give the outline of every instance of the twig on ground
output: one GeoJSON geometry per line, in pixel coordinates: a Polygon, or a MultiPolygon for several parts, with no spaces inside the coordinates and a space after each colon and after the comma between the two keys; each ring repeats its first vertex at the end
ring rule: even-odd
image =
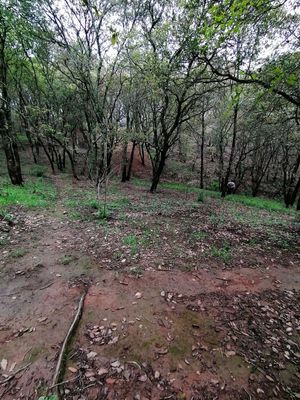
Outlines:
{"type": "Polygon", "coordinates": [[[77,376],[71,379],[67,380],[57,383],[56,384],[51,386],[50,388],[49,386],[49,390],[61,385],[75,381],[80,375],[77,375],[77,376]]]}
{"type": "Polygon", "coordinates": [[[11,375],[2,381],[0,381],[0,383],[1,385],[6,383],[13,379],[18,373],[24,370],[33,363],[29,363],[27,364],[16,371],[11,375]]]}

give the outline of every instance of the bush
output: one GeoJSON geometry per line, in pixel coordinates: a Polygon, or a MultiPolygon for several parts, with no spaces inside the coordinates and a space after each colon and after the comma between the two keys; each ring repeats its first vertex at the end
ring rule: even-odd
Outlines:
{"type": "Polygon", "coordinates": [[[219,184],[218,180],[213,180],[208,188],[208,190],[217,191],[219,191],[219,184]]]}
{"type": "Polygon", "coordinates": [[[31,175],[38,177],[43,177],[45,174],[47,170],[47,167],[39,165],[34,165],[33,167],[32,165],[31,171],[31,175]]]}

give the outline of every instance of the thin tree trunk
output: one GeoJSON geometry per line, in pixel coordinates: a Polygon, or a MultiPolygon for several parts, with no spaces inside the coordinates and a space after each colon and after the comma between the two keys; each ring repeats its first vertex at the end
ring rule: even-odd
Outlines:
{"type": "Polygon", "coordinates": [[[129,181],[131,177],[133,161],[134,160],[134,156],[135,148],[137,143],[135,140],[132,142],[132,146],[130,158],[127,172],[126,180],[129,181]]]}
{"type": "Polygon", "coordinates": [[[235,153],[236,142],[237,134],[237,125],[238,109],[238,105],[237,103],[234,107],[233,122],[233,132],[231,148],[230,156],[227,169],[226,174],[223,180],[222,181],[222,197],[225,197],[226,193],[227,184],[229,180],[232,168],[233,161],[235,153]]]}
{"type": "Polygon", "coordinates": [[[151,193],[155,193],[157,189],[158,184],[160,180],[161,175],[163,171],[167,157],[167,152],[168,151],[164,150],[160,153],[160,155],[158,163],[154,163],[152,168],[153,170],[152,182],[150,190],[151,193]]]}
{"type": "Polygon", "coordinates": [[[15,142],[14,138],[11,137],[9,123],[7,123],[7,119],[5,115],[6,113],[0,108],[0,135],[2,139],[2,143],[6,158],[7,166],[8,173],[12,184],[15,185],[21,185],[23,182],[19,155],[17,143],[15,142]]]}
{"type": "Polygon", "coordinates": [[[122,171],[121,182],[126,182],[127,178],[127,162],[128,164],[127,155],[127,148],[128,144],[126,141],[123,146],[122,159],[122,171]]]}
{"type": "Polygon", "coordinates": [[[200,188],[203,189],[204,187],[204,151],[205,133],[205,114],[203,111],[201,118],[201,137],[200,156],[200,188]]]}
{"type": "Polygon", "coordinates": [[[140,144],[139,145],[139,153],[141,161],[141,163],[144,167],[145,165],[145,159],[144,144],[142,143],[140,144]]]}

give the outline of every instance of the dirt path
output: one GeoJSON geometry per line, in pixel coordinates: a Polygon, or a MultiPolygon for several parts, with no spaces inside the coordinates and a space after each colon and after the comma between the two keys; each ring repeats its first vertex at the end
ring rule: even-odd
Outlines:
{"type": "MultiPolygon", "coordinates": [[[[65,200],[71,191],[79,193],[86,189],[84,182],[73,183],[67,192],[65,181],[58,177],[53,177],[59,193],[58,202],[47,210],[18,211],[18,220],[10,230],[8,243],[3,247],[0,274],[0,360],[7,360],[7,366],[2,372],[2,380],[23,366],[31,364],[7,383],[0,385],[0,399],[34,399],[46,393],[51,383],[60,347],[74,315],[80,294],[85,287],[89,288],[85,303],[83,317],[70,352],[65,379],[71,381],[64,385],[64,399],[203,399],[298,398],[299,376],[299,300],[300,272],[296,252],[270,252],[262,247],[255,254],[247,249],[240,250],[236,260],[247,259],[248,263],[242,264],[238,261],[228,268],[224,264],[202,256],[200,244],[185,241],[185,230],[196,224],[195,215],[186,216],[182,206],[159,214],[151,209],[128,211],[123,218],[114,219],[107,225],[98,225],[92,220],[72,220],[65,200]],[[152,232],[147,245],[136,255],[132,249],[120,242],[120,236],[133,226],[140,230],[136,235],[141,243],[145,230],[152,232]],[[165,259],[165,254],[170,264],[172,259],[194,267],[183,270],[176,266],[172,269],[165,259]],[[158,235],[162,240],[153,244],[155,229],[159,226],[161,230],[158,235]]],[[[225,227],[217,229],[215,235],[228,234],[233,231],[225,227]]],[[[131,199],[132,189],[129,184],[121,194],[131,199]]],[[[138,194],[148,205],[150,197],[141,190],[138,194]]],[[[208,229],[207,223],[201,220],[202,228],[208,229]]]]}

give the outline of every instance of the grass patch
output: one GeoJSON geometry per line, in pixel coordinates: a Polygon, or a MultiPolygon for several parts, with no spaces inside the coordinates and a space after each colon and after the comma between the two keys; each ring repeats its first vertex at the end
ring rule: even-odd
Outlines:
{"type": "MultiPolygon", "coordinates": [[[[248,196],[244,195],[233,194],[231,195],[227,195],[223,200],[242,204],[246,206],[252,207],[269,211],[274,211],[287,213],[291,214],[295,214],[295,210],[286,208],[283,202],[276,200],[264,198],[248,196]]],[[[189,193],[198,193],[198,202],[203,202],[205,197],[220,198],[221,200],[221,193],[215,190],[217,187],[216,183],[208,189],[201,189],[200,194],[199,192],[200,188],[179,182],[163,182],[159,184],[160,188],[182,191],[189,193]]],[[[131,181],[137,186],[143,186],[141,187],[150,186],[150,181],[135,178],[131,181]]]]}
{"type": "Polygon", "coordinates": [[[0,208],[4,208],[12,205],[21,205],[29,208],[40,207],[46,207],[50,205],[56,198],[56,191],[53,185],[47,180],[42,178],[39,178],[34,180],[29,180],[21,186],[16,186],[9,183],[6,180],[1,182],[0,197],[0,208]]]}
{"type": "Polygon", "coordinates": [[[203,240],[203,239],[207,238],[208,234],[206,232],[202,231],[196,231],[191,234],[191,239],[194,240],[203,240]]]}
{"type": "Polygon", "coordinates": [[[224,246],[220,248],[215,246],[212,246],[210,250],[210,253],[212,256],[217,258],[224,262],[225,264],[229,264],[232,258],[230,245],[226,244],[224,246]]]}
{"type": "Polygon", "coordinates": [[[228,195],[225,199],[229,201],[236,202],[244,205],[261,209],[271,212],[272,211],[276,211],[293,214],[295,210],[289,209],[287,209],[284,204],[280,202],[275,200],[256,197],[252,197],[243,195],[228,195]]]}
{"type": "Polygon", "coordinates": [[[131,251],[131,254],[134,255],[138,254],[139,250],[139,244],[136,236],[130,234],[122,238],[122,243],[127,246],[130,247],[131,251]]]}
{"type": "Polygon", "coordinates": [[[10,256],[13,258],[20,258],[24,256],[27,252],[28,251],[22,248],[17,248],[19,249],[16,249],[10,252],[10,256]]]}
{"type": "Polygon", "coordinates": [[[67,265],[76,260],[76,257],[72,255],[65,255],[59,259],[59,262],[64,265],[67,265]]]}

